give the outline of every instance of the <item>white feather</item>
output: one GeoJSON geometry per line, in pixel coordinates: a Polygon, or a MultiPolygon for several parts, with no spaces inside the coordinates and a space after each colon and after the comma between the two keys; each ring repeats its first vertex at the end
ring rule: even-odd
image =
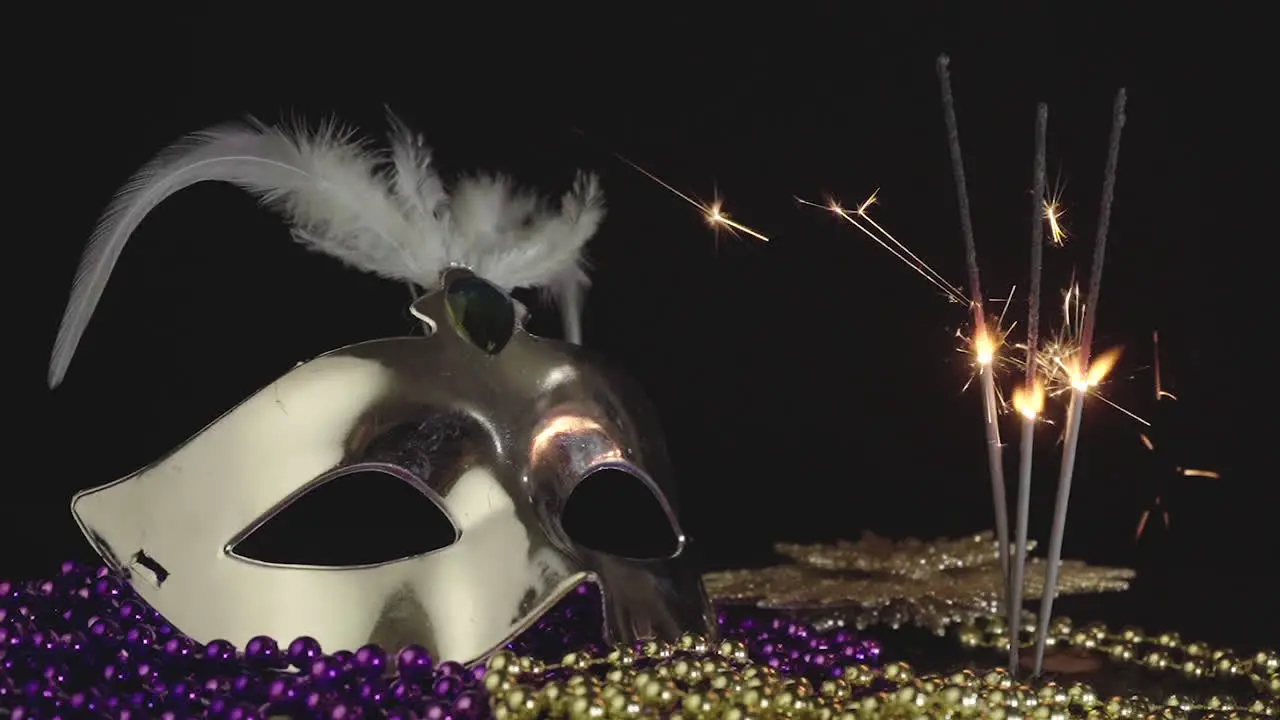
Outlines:
{"type": "Polygon", "coordinates": [[[397,199],[417,222],[431,223],[439,221],[439,212],[448,199],[442,182],[432,166],[432,154],[421,135],[414,133],[396,116],[388,109],[387,117],[391,130],[389,138],[393,165],[394,191],[397,199]]]}
{"type": "Polygon", "coordinates": [[[391,116],[390,163],[331,124],[314,133],[251,125],[226,126],[199,133],[167,149],[130,179],[104,214],[81,261],[54,348],[49,371],[49,386],[56,387],[62,380],[114,266],[130,236],[150,211],[172,194],[201,181],[224,181],[245,189],[287,218],[295,240],[361,270],[430,289],[448,266],[464,266],[501,287],[546,287],[562,298],[562,313],[578,313],[586,276],[581,252],[604,218],[604,202],[596,177],[582,173],[557,210],[500,176],[463,179],[449,196],[431,163],[431,151],[395,117],[391,116]]]}

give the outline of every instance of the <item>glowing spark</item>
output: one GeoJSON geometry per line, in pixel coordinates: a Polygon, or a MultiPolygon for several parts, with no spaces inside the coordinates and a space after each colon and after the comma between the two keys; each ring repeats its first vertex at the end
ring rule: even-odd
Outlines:
{"type": "Polygon", "coordinates": [[[877,202],[879,189],[877,188],[858,208],[855,213],[866,218],[866,209],[877,202]]]}
{"type": "Polygon", "coordinates": [[[1145,433],[1139,433],[1139,436],[1144,446],[1150,451],[1154,451],[1155,447],[1154,443],[1150,439],[1145,433]]]}
{"type": "Polygon", "coordinates": [[[1095,387],[1103,381],[1118,362],[1122,352],[1122,348],[1116,347],[1099,354],[1091,364],[1085,379],[1085,387],[1095,387]]]}
{"type": "Polygon", "coordinates": [[[1113,348],[1098,355],[1087,371],[1081,373],[1077,356],[1068,361],[1059,360],[1070,377],[1071,386],[1077,390],[1088,391],[1101,383],[1115,366],[1122,352],[1122,348],[1113,348]]]}
{"type": "Polygon", "coordinates": [[[1221,474],[1215,471],[1200,469],[1189,469],[1180,469],[1180,473],[1185,477],[1196,477],[1212,479],[1221,479],[1221,474]]]}
{"type": "Polygon", "coordinates": [[[1050,239],[1053,245],[1060,247],[1065,244],[1067,237],[1065,229],[1060,222],[1060,218],[1066,213],[1056,201],[1051,201],[1046,199],[1044,202],[1044,216],[1048,223],[1050,231],[1050,239]]]}
{"type": "Polygon", "coordinates": [[[764,242],[769,242],[769,238],[755,230],[730,219],[722,210],[722,203],[718,200],[709,206],[697,201],[647,170],[620,154],[614,153],[617,158],[687,203],[698,209],[703,215],[707,222],[714,227],[724,227],[730,230],[744,233],[764,242]]]}
{"type": "MultiPolygon", "coordinates": [[[[1142,513],[1136,530],[1135,541],[1140,539],[1145,529],[1151,513],[1151,508],[1142,513]]],[[[1170,518],[1168,510],[1163,507],[1161,502],[1161,498],[1157,496],[1154,503],[1155,507],[1160,509],[1164,525],[1167,531],[1170,525],[1170,518]]]]}
{"type": "Polygon", "coordinates": [[[1032,388],[1020,387],[1015,388],[1012,399],[1014,409],[1028,419],[1035,420],[1039,414],[1043,411],[1045,399],[1044,387],[1037,381],[1032,388]]]}
{"type": "MultiPolygon", "coordinates": [[[[1080,354],[1080,334],[1085,314],[1078,285],[1073,283],[1064,291],[1062,307],[1063,323],[1054,336],[1039,347],[1034,360],[1037,372],[1044,384],[1047,397],[1056,398],[1073,389],[1080,389],[1144,426],[1151,427],[1151,423],[1147,420],[1102,395],[1096,388],[1112,369],[1119,358],[1120,349],[1115,349],[1099,355],[1088,373],[1078,373],[1077,359],[1080,354]]],[[[1003,359],[1010,365],[1025,370],[1026,361],[1015,357],[1003,359]]],[[[1025,350],[1025,345],[1019,344],[1018,348],[1025,350]]]]}
{"type": "Polygon", "coordinates": [[[990,365],[994,361],[995,355],[995,344],[985,329],[978,332],[974,340],[974,349],[976,360],[979,365],[990,365]]]}
{"type": "Polygon", "coordinates": [[[1093,389],[1088,389],[1089,396],[1101,401],[1116,410],[1127,416],[1131,419],[1147,427],[1152,427],[1152,423],[1133,412],[1127,409],[1104,396],[1093,389]]]}
{"type": "Polygon", "coordinates": [[[721,225],[730,229],[742,232],[758,239],[764,242],[769,242],[769,238],[750,228],[730,219],[721,209],[721,203],[718,200],[705,210],[706,219],[711,226],[721,225]]]}
{"type": "Polygon", "coordinates": [[[855,227],[903,263],[943,292],[951,301],[968,305],[969,301],[957,287],[948,282],[936,271],[921,259],[905,245],[877,223],[866,213],[866,209],[877,202],[878,189],[853,212],[846,211],[839,203],[832,201],[824,205],[797,197],[793,198],[800,204],[825,210],[832,213],[855,227]]]}

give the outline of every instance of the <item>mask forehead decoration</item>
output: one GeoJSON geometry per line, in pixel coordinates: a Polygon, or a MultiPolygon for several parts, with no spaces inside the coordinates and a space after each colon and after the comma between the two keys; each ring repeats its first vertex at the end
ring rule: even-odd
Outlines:
{"type": "MultiPolygon", "coordinates": [[[[301,364],[255,394],[156,463],[119,481],[77,494],[71,510],[95,549],[176,627],[204,643],[220,637],[241,644],[259,634],[285,639],[308,634],[332,650],[376,642],[393,649],[418,642],[442,659],[474,662],[509,641],[579,583],[594,580],[603,592],[606,637],[619,642],[649,637],[672,639],[685,630],[711,635],[715,626],[697,569],[688,567],[669,487],[671,475],[654,418],[635,388],[572,344],[535,337],[523,329],[525,310],[506,289],[530,285],[579,297],[585,281],[578,256],[603,215],[596,179],[582,174],[557,213],[498,179],[465,180],[446,195],[420,142],[394,122],[390,171],[340,134],[301,136],[261,127],[211,131],[164,154],[140,173],[113,205],[86,252],[54,353],[50,382],[59,382],[120,249],[147,210],[176,190],[202,180],[224,180],[243,186],[286,212],[297,239],[357,267],[431,290],[412,305],[426,336],[361,342],[301,364]],[[236,545],[282,510],[325,483],[371,469],[392,475],[426,496],[454,529],[453,542],[439,550],[374,565],[331,567],[273,564],[238,555],[236,545]],[[565,505],[588,477],[608,482],[641,484],[655,496],[678,541],[669,558],[627,558],[583,546],[563,529],[565,505]]],[[[567,329],[576,328],[576,303],[563,308],[567,329]]]]}

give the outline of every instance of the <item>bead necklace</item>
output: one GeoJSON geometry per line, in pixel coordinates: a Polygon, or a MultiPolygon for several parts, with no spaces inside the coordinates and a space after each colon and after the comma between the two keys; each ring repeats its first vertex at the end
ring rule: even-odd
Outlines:
{"type": "MultiPolygon", "coordinates": [[[[1115,633],[1100,622],[1077,627],[1069,617],[1057,617],[1051,622],[1047,642],[1048,646],[1073,647],[1107,655],[1114,660],[1138,665],[1148,669],[1177,671],[1189,679],[1230,678],[1247,678],[1258,693],[1273,698],[1270,702],[1260,700],[1246,706],[1249,710],[1273,717],[1278,715],[1276,698],[1280,698],[1280,654],[1272,650],[1260,650],[1251,657],[1243,658],[1228,649],[1215,649],[1202,642],[1184,642],[1176,632],[1149,635],[1137,628],[1127,627],[1115,633]]],[[[990,618],[984,622],[962,625],[957,632],[959,641],[966,646],[1007,650],[1009,642],[1008,628],[1002,618],[990,618]]],[[[1215,697],[1204,704],[1210,708],[1232,709],[1237,706],[1231,698],[1215,697]]],[[[1029,636],[1036,629],[1032,623],[1021,630],[1029,636]]],[[[1174,705],[1187,706],[1181,699],[1174,698],[1174,705]]]]}
{"type": "MultiPolygon", "coordinates": [[[[411,646],[392,658],[376,646],[325,654],[311,638],[299,638],[282,647],[269,637],[254,638],[241,650],[222,640],[200,645],[178,633],[111,573],[65,563],[57,579],[30,583],[0,582],[0,710],[9,710],[9,718],[104,716],[115,718],[219,717],[237,720],[271,716],[348,718],[370,717],[481,720],[491,714],[512,719],[544,714],[569,717],[652,716],[747,718],[754,715],[834,717],[1275,717],[1280,688],[1280,657],[1268,650],[1246,659],[1199,643],[1185,643],[1173,632],[1151,637],[1130,628],[1115,633],[1096,623],[1078,629],[1064,617],[1051,627],[1052,644],[1090,650],[1152,669],[1177,669],[1188,678],[1248,678],[1263,697],[1239,703],[1221,696],[1196,704],[1174,695],[1158,702],[1141,697],[1101,699],[1089,685],[1018,684],[1002,670],[920,676],[902,662],[878,667],[880,644],[841,628],[806,624],[776,613],[727,608],[718,613],[722,632],[729,640],[713,645],[691,634],[672,644],[649,642],[604,649],[598,640],[601,605],[595,586],[583,585],[486,665],[468,669],[451,662],[436,664],[423,649],[411,646]]],[[[958,638],[969,647],[1007,648],[1008,632],[999,618],[962,625],[958,638]]]]}
{"type": "Polygon", "coordinates": [[[1079,683],[1064,687],[1051,682],[1036,686],[1015,682],[1003,668],[979,674],[966,670],[949,675],[917,675],[907,663],[890,663],[878,669],[862,665],[848,666],[842,676],[815,684],[804,678],[787,677],[770,668],[751,662],[742,644],[730,640],[713,645],[694,635],[685,635],[675,644],[649,643],[640,654],[621,646],[598,658],[573,652],[554,666],[502,652],[491,659],[484,684],[491,694],[495,720],[527,720],[541,716],[577,720],[610,717],[720,718],[742,720],[753,717],[876,718],[1069,718],[1275,718],[1275,704],[1259,700],[1244,708],[1224,702],[1193,705],[1173,696],[1160,703],[1140,697],[1102,699],[1088,684],[1079,683]]]}
{"type": "MultiPolygon", "coordinates": [[[[25,583],[0,582],[0,716],[10,719],[90,717],[178,719],[209,716],[234,720],[282,716],[349,720],[362,717],[439,720],[482,720],[490,715],[490,697],[483,683],[486,667],[465,668],[454,662],[437,663],[420,647],[412,646],[391,657],[376,645],[326,654],[313,638],[303,637],[283,644],[265,636],[251,639],[242,649],[219,639],[202,646],[183,635],[134,595],[128,585],[104,568],[88,569],[66,562],[55,579],[25,583]]],[[[876,664],[881,646],[874,640],[838,628],[825,633],[770,612],[721,612],[722,633],[750,635],[749,656],[763,667],[818,681],[840,677],[848,663],[876,664]]],[[[572,648],[600,654],[601,600],[594,585],[583,585],[507,647],[532,657],[559,658],[572,648]]],[[[643,642],[630,651],[645,652],[643,642]]]]}

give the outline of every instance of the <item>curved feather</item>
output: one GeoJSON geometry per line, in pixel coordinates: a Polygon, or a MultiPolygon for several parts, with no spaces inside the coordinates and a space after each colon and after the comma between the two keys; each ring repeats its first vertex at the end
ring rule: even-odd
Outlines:
{"type": "Polygon", "coordinates": [[[232,125],[207,130],[174,144],[141,169],[123,188],[101,218],[81,261],[53,350],[48,377],[50,388],[61,382],[114,267],[130,236],[144,219],[162,200],[187,187],[207,180],[234,183],[283,212],[293,222],[299,240],[359,268],[394,279],[422,282],[407,246],[413,232],[398,208],[388,197],[384,182],[376,174],[376,159],[331,126],[314,135],[290,135],[280,130],[258,126],[232,125]]]}
{"type": "Polygon", "coordinates": [[[498,176],[468,178],[458,185],[450,202],[451,243],[463,245],[460,260],[466,259],[474,272],[504,287],[539,287],[563,278],[566,272],[580,266],[583,248],[598,229],[605,213],[604,199],[597,176],[580,172],[571,190],[562,198],[558,212],[549,209],[535,195],[517,189],[509,179],[498,176]]]}
{"type": "Polygon", "coordinates": [[[448,194],[431,163],[431,150],[391,114],[389,163],[331,124],[312,134],[256,125],[225,126],[196,134],[161,153],[126,184],[104,214],[81,261],[53,351],[48,377],[51,388],[60,384],[124,245],[146,215],[168,196],[203,180],[237,184],[286,217],[297,241],[366,272],[429,289],[436,287],[443,269],[461,265],[505,288],[530,287],[548,289],[560,302],[567,338],[580,341],[581,300],[588,280],[581,252],[604,218],[603,198],[597,177],[581,172],[557,209],[499,175],[467,178],[448,194]]]}
{"type": "Polygon", "coordinates": [[[393,191],[397,199],[416,222],[434,224],[439,223],[439,211],[448,198],[442,182],[432,166],[432,152],[421,135],[411,131],[389,108],[386,113],[388,123],[391,129],[389,136],[393,169],[393,191]]]}

